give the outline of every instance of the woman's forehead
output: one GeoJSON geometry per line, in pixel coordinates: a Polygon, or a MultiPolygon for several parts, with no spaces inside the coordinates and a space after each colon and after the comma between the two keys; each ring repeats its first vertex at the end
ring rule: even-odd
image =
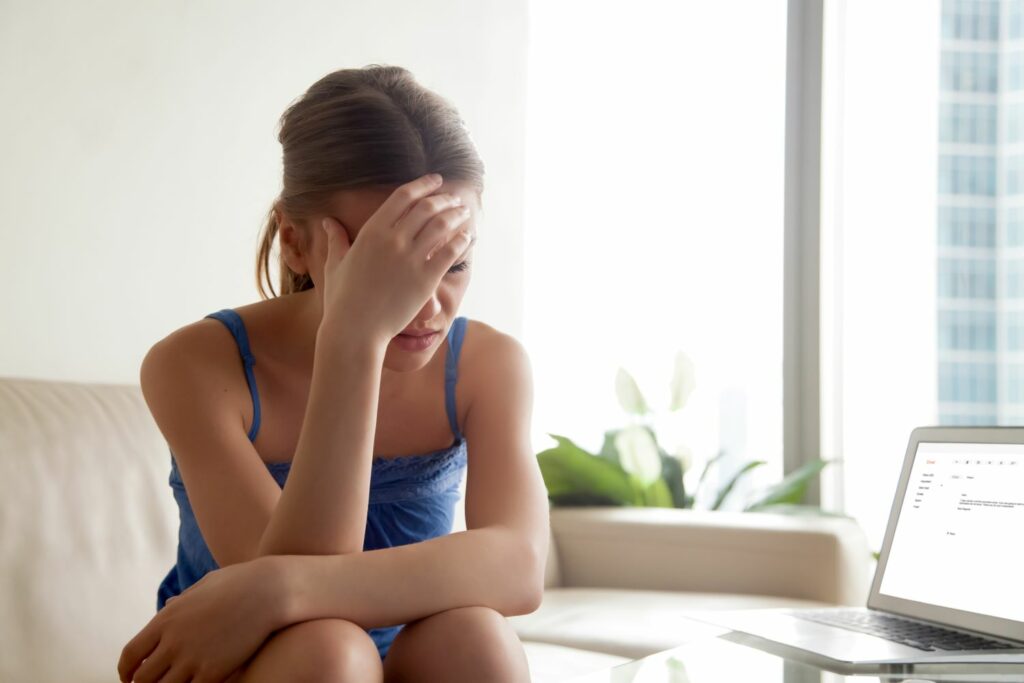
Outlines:
{"type": "MultiPolygon", "coordinates": [[[[373,214],[380,206],[399,186],[391,187],[369,187],[339,190],[329,198],[330,212],[344,222],[347,218],[349,222],[361,224],[373,214]]],[[[467,181],[452,181],[444,183],[429,195],[439,195],[448,194],[457,196],[475,213],[480,211],[480,202],[474,185],[467,181]]]]}

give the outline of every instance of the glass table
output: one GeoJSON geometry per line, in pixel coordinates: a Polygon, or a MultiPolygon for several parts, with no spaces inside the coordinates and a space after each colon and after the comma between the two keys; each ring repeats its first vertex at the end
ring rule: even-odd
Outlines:
{"type": "Polygon", "coordinates": [[[785,683],[918,683],[935,682],[992,683],[1009,681],[1024,682],[1024,664],[955,665],[893,666],[883,671],[873,670],[869,673],[851,669],[844,670],[842,666],[808,653],[737,632],[723,631],[721,635],[695,640],[677,647],[602,671],[574,678],[566,683],[785,683]]]}

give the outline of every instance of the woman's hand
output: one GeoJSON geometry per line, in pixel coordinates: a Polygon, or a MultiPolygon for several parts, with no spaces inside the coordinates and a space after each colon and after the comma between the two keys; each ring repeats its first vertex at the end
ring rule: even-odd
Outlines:
{"type": "Polygon", "coordinates": [[[336,220],[328,218],[323,221],[328,238],[328,253],[324,267],[323,320],[321,324],[385,345],[405,328],[432,295],[444,274],[465,251],[471,239],[464,228],[470,212],[460,205],[458,198],[448,194],[430,195],[442,184],[439,176],[427,175],[398,187],[366,222],[350,245],[346,232],[336,220]]]}
{"type": "Polygon", "coordinates": [[[271,558],[260,557],[251,561],[235,564],[210,572],[180,595],[172,598],[124,648],[117,666],[121,681],[142,683],[198,681],[223,681],[246,662],[278,625],[274,621],[274,606],[278,597],[276,574],[271,558]]]}

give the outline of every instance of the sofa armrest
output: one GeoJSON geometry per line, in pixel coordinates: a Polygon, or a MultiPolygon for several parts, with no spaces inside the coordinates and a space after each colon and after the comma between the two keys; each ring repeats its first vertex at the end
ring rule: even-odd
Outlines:
{"type": "Polygon", "coordinates": [[[862,605],[866,602],[871,558],[865,535],[856,522],[847,518],[685,510],[672,508],[621,507],[552,507],[550,515],[561,587],[597,587],[751,594],[798,598],[834,604],[862,605]]]}

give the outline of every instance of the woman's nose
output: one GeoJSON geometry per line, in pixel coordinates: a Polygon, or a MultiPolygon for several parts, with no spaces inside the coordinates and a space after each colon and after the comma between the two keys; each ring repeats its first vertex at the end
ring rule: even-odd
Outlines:
{"type": "Polygon", "coordinates": [[[436,291],[428,300],[420,312],[418,319],[425,320],[432,320],[437,314],[441,312],[441,306],[436,291]]]}

